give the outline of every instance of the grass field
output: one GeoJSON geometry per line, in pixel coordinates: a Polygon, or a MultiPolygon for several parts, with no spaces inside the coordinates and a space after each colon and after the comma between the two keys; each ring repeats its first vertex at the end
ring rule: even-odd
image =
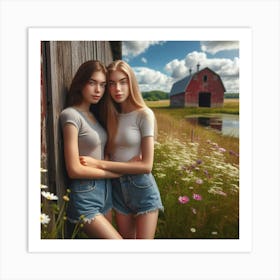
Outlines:
{"type": "MultiPolygon", "coordinates": [[[[188,113],[194,114],[196,109],[186,108],[170,109],[167,101],[146,102],[154,111],[157,119],[158,133],[155,149],[155,159],[153,173],[158,184],[165,209],[164,213],[160,213],[156,238],[239,238],[239,139],[221,135],[201,127],[189,123],[184,118],[188,113]]],[[[238,100],[225,100],[224,108],[220,109],[227,113],[231,112],[235,113],[239,112],[238,100]]],[[[200,115],[204,109],[209,113],[210,108],[197,108],[200,115]]]]}

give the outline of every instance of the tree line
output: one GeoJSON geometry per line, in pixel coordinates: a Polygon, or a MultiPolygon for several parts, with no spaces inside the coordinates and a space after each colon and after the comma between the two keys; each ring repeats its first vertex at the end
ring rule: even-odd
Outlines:
{"type": "Polygon", "coordinates": [[[156,101],[165,99],[169,99],[169,94],[166,92],[161,91],[157,90],[153,90],[155,91],[143,92],[142,91],[142,95],[144,99],[144,100],[151,101],[156,101]]]}
{"type": "MultiPolygon", "coordinates": [[[[156,101],[160,100],[169,99],[169,93],[157,90],[152,90],[154,91],[142,92],[142,97],[143,95],[144,100],[149,101],[156,101]]],[[[239,98],[239,93],[225,93],[224,98],[239,98]]]]}

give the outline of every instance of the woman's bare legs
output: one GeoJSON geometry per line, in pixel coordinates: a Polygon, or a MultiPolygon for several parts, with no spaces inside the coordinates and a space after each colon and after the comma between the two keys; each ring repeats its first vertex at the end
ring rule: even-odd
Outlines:
{"type": "Polygon", "coordinates": [[[135,239],[136,237],[136,228],[135,219],[133,215],[127,215],[117,212],[116,213],[116,221],[118,230],[121,235],[124,239],[135,239]]]}
{"type": "Polygon", "coordinates": [[[93,219],[90,223],[86,222],[84,225],[84,232],[90,237],[94,238],[111,239],[122,239],[122,237],[108,220],[106,217],[101,214],[95,216],[94,221],[93,219]]]}
{"type": "Polygon", "coordinates": [[[109,210],[105,215],[104,213],[105,218],[107,218],[107,219],[112,225],[112,210],[109,210]]]}
{"type": "Polygon", "coordinates": [[[135,217],[132,215],[127,215],[116,212],[116,219],[118,230],[122,237],[126,239],[154,239],[154,237],[157,225],[158,217],[158,210],[147,213],[138,215],[135,217]]]}
{"type": "Polygon", "coordinates": [[[136,233],[137,231],[136,238],[139,239],[154,239],[156,229],[157,225],[158,217],[158,210],[154,211],[136,216],[136,233]]]}

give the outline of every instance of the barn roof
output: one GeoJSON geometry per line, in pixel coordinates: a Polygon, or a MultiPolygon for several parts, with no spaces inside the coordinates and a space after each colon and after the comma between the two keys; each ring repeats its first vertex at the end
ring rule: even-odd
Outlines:
{"type": "Polygon", "coordinates": [[[221,79],[219,75],[209,68],[207,66],[199,71],[191,75],[187,76],[184,78],[174,83],[171,89],[169,96],[172,96],[177,94],[184,93],[187,86],[191,79],[192,79],[193,75],[205,70],[206,69],[210,70],[212,72],[216,75],[217,75],[224,89],[225,92],[226,90],[221,79]]]}
{"type": "Polygon", "coordinates": [[[188,84],[191,79],[192,76],[190,75],[174,83],[172,87],[169,95],[172,96],[180,93],[184,93],[186,88],[188,84]]]}

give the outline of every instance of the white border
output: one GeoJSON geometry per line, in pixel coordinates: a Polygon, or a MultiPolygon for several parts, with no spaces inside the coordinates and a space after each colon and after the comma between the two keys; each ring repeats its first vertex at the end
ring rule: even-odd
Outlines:
{"type": "Polygon", "coordinates": [[[189,252],[250,252],[252,247],[252,196],[251,192],[252,182],[252,99],[251,78],[252,67],[251,54],[252,50],[251,37],[251,28],[202,28],[168,27],[131,28],[119,27],[97,27],[95,28],[29,28],[28,33],[28,83],[29,95],[28,99],[29,109],[28,124],[29,146],[28,150],[29,156],[28,165],[29,179],[29,238],[28,247],[30,252],[90,252],[94,253],[101,252],[189,252]],[[204,41],[208,40],[239,41],[240,47],[240,147],[240,238],[229,240],[210,239],[196,240],[191,239],[177,240],[75,240],[41,240],[39,219],[40,209],[40,191],[38,187],[40,183],[40,78],[40,41],[59,41],[61,40],[74,41],[85,40],[93,41],[106,40],[116,40],[120,41],[129,40],[161,40],[204,41]]]}
{"type": "Polygon", "coordinates": [[[1,136],[0,181],[0,280],[49,280],[53,279],[82,280],[133,280],[155,279],[160,280],[210,280],[280,280],[279,266],[280,260],[280,226],[279,136],[280,104],[279,93],[280,59],[279,55],[280,43],[280,4],[278,0],[158,0],[131,0],[127,1],[109,0],[74,0],[70,1],[62,0],[0,0],[0,79],[0,122],[1,136]],[[77,253],[73,254],[43,253],[29,254],[27,246],[27,227],[28,223],[27,200],[28,183],[27,178],[27,69],[27,28],[33,26],[66,27],[103,26],[155,26],[166,26],[233,27],[248,27],[252,28],[253,92],[252,101],[253,117],[253,189],[252,193],[253,219],[253,240],[251,253],[197,253],[153,254],[149,253],[103,254],[77,253]]]}

